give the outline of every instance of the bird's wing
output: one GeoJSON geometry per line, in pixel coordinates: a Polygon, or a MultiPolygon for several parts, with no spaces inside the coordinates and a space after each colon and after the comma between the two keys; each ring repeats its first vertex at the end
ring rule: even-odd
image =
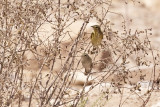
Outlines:
{"type": "Polygon", "coordinates": [[[101,39],[103,39],[103,33],[101,36],[101,39]]]}
{"type": "Polygon", "coordinates": [[[93,38],[94,34],[92,31],[91,36],[91,40],[93,38]]]}
{"type": "Polygon", "coordinates": [[[103,33],[101,31],[100,36],[100,38],[103,39],[103,33]]]}

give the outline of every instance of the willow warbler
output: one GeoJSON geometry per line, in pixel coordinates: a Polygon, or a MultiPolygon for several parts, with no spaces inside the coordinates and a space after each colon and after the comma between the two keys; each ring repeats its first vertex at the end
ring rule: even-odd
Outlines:
{"type": "Polygon", "coordinates": [[[92,60],[89,56],[89,55],[85,53],[83,54],[82,54],[81,58],[81,62],[83,66],[85,69],[85,73],[83,74],[87,75],[91,72],[92,66],[92,60]]]}
{"type": "Polygon", "coordinates": [[[101,42],[103,38],[103,34],[99,25],[95,25],[90,27],[94,28],[92,29],[95,31],[91,33],[91,42],[94,47],[96,47],[101,44],[101,42]]]}

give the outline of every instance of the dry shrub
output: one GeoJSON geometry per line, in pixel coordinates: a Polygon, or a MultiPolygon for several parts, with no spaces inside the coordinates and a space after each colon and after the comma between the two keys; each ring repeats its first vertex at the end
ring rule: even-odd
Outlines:
{"type": "MultiPolygon", "coordinates": [[[[17,105],[20,107],[25,104],[30,107],[35,105],[48,107],[68,106],[70,105],[76,107],[87,93],[99,84],[108,81],[118,84],[122,82],[132,84],[131,78],[133,78],[133,72],[132,68],[136,68],[136,74],[137,73],[141,73],[140,66],[149,66],[153,63],[153,69],[151,78],[154,82],[158,80],[155,73],[157,64],[159,64],[159,55],[157,51],[153,50],[148,37],[151,35],[152,29],[145,29],[141,31],[127,31],[126,29],[124,16],[109,10],[112,5],[112,1],[106,0],[66,0],[67,1],[55,0],[52,1],[48,0],[39,1],[33,0],[12,1],[6,0],[2,0],[0,3],[0,53],[0,88],[1,86],[0,95],[0,106],[10,106],[17,105]],[[86,82],[79,82],[83,87],[81,91],[72,89],[73,82],[76,72],[81,70],[80,57],[83,52],[90,54],[93,60],[94,65],[93,70],[94,72],[87,76],[86,82]],[[90,20],[95,20],[101,27],[104,34],[104,38],[101,46],[99,46],[98,52],[93,53],[91,52],[93,48],[90,42],[90,35],[87,31],[90,20]],[[122,30],[114,29],[112,21],[108,16],[111,14],[117,15],[122,22],[122,30]],[[45,32],[41,31],[44,24],[50,25],[51,33],[47,35],[45,32]],[[26,76],[26,72],[35,72],[34,76],[31,76],[29,81],[25,81],[26,76]],[[89,91],[85,92],[85,86],[92,84],[92,87],[89,91]],[[88,82],[90,75],[96,76],[93,80],[88,82]],[[76,32],[71,25],[77,23],[79,27],[75,28],[76,32]],[[73,95],[69,92],[74,91],[73,95]],[[41,36],[39,32],[43,32],[41,36]]],[[[114,87],[122,88],[117,85],[114,87]]],[[[152,86],[152,92],[154,89],[152,86]]]]}

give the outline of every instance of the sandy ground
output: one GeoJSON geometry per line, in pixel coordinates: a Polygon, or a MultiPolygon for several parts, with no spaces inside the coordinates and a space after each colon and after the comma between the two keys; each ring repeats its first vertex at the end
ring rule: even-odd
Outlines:
{"type": "MultiPolygon", "coordinates": [[[[151,75],[153,67],[149,67],[151,68],[144,68],[142,72],[144,72],[142,74],[146,74],[145,81],[140,82],[141,85],[140,90],[131,90],[132,86],[129,84],[123,84],[122,88],[121,89],[121,94],[118,90],[111,86],[111,81],[112,77],[105,83],[100,84],[93,89],[93,90],[89,91],[88,95],[88,99],[86,103],[86,107],[137,107],[141,107],[144,102],[148,96],[147,91],[148,91],[148,87],[150,87],[149,82],[151,75]]],[[[143,29],[152,28],[153,30],[153,34],[150,38],[152,45],[153,49],[160,49],[159,45],[160,39],[159,37],[160,33],[159,28],[160,30],[159,22],[160,24],[160,14],[159,10],[160,8],[158,4],[159,3],[160,5],[160,2],[156,3],[151,3],[153,4],[146,2],[149,0],[145,0],[144,4],[140,4],[136,3],[137,4],[131,3],[127,4],[127,5],[123,3],[113,3],[113,7],[110,9],[118,13],[122,13],[128,21],[127,21],[127,25],[128,29],[136,30],[136,29],[140,30],[143,29]],[[131,20],[132,18],[132,22],[128,22],[131,20]]],[[[159,104],[160,98],[160,94],[159,90],[154,90],[156,91],[153,91],[148,102],[145,107],[160,107],[160,102],[159,104]]],[[[86,75],[85,77],[82,72],[78,73],[77,71],[76,81],[74,85],[73,83],[73,88],[74,88],[80,91],[82,88],[82,86],[86,79],[86,75]]],[[[26,70],[25,72],[24,81],[28,82],[31,79],[28,77],[35,77],[36,73],[31,72],[30,70],[26,70]]],[[[82,23],[82,21],[78,21],[78,22],[72,25],[70,29],[74,29],[74,33],[70,35],[72,35],[77,34],[82,23]]],[[[110,16],[111,20],[117,24],[112,28],[116,28],[115,29],[120,27],[121,23],[119,20],[117,20],[119,16],[110,16]]],[[[52,34],[50,25],[45,23],[43,31],[44,30],[46,30],[45,34],[44,34],[40,32],[40,34],[44,35],[45,38],[46,36],[46,31],[48,35],[52,34]]],[[[136,76],[131,80],[136,84],[140,81],[139,77],[141,74],[137,74],[135,73],[136,76]]],[[[91,21],[88,26],[88,31],[92,31],[91,30],[89,26],[97,22],[91,21]]],[[[43,73],[44,77],[49,72],[45,71],[43,73]]],[[[89,90],[90,86],[85,87],[85,91],[89,90]]],[[[157,75],[160,73],[159,69],[157,69],[156,74],[157,75]]],[[[91,76],[90,80],[91,82],[94,77],[95,75],[91,76]]],[[[27,94],[26,96],[26,102],[27,100],[27,94]]],[[[24,103],[23,105],[27,104],[28,103],[24,103]]],[[[151,58],[153,57],[148,57],[151,58]]],[[[82,71],[84,70],[83,68],[82,71]]]]}
{"type": "MultiPolygon", "coordinates": [[[[125,84],[124,87],[126,88],[122,88],[122,93],[124,94],[116,93],[112,93],[113,89],[110,89],[109,86],[106,85],[106,87],[104,84],[100,86],[98,86],[90,92],[89,97],[90,100],[87,103],[87,105],[95,105],[92,103],[98,101],[97,106],[98,107],[142,107],[145,100],[148,96],[147,93],[146,95],[149,86],[148,82],[149,82],[151,76],[151,72],[153,69],[153,67],[149,68],[145,68],[141,71],[145,74],[147,74],[147,76],[145,78],[145,83],[144,80],[141,84],[141,91],[135,90],[137,91],[131,91],[130,88],[132,86],[125,84]],[[101,100],[101,98],[104,94],[101,92],[108,89],[109,91],[108,96],[105,96],[106,99],[101,100]],[[99,105],[102,104],[101,106],[99,105]]],[[[144,5],[139,5],[139,6],[131,4],[126,5],[122,4],[120,5],[125,7],[121,8],[119,4],[115,4],[115,8],[113,8],[113,10],[117,10],[124,14],[128,20],[132,19],[132,22],[128,22],[128,28],[133,29],[143,29],[152,28],[153,30],[153,35],[149,37],[151,41],[153,49],[160,49],[159,46],[160,38],[159,40],[160,30],[159,32],[160,27],[158,23],[160,23],[160,12],[158,11],[160,8],[156,5],[160,4],[160,3],[156,1],[154,1],[158,3],[153,3],[149,0],[145,0],[145,1],[142,1],[142,3],[144,2],[144,5]],[[121,9],[117,9],[118,8],[119,8],[121,9]]],[[[159,90],[154,90],[156,91],[153,91],[148,102],[145,107],[160,107],[160,102],[159,104],[160,98],[160,94],[159,90]]],[[[140,74],[138,74],[138,75],[134,77],[132,81],[133,81],[136,83],[138,83],[140,74]]],[[[160,73],[159,68],[156,71],[156,75],[158,75],[160,73]]],[[[115,23],[119,23],[115,20],[117,20],[117,18],[114,19],[115,23]]],[[[150,57],[149,57],[150,59],[152,58],[150,57]]]]}

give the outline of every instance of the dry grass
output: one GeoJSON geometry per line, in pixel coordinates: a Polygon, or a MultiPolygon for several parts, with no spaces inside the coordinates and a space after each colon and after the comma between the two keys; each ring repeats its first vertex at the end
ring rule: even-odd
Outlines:
{"type": "MultiPolygon", "coordinates": [[[[129,29],[124,15],[116,12],[114,5],[114,0],[94,0],[96,1],[88,0],[45,0],[41,1],[35,0],[23,0],[19,1],[11,0],[2,0],[0,3],[0,77],[0,106],[4,107],[8,106],[12,107],[16,106],[20,107],[24,106],[33,107],[37,106],[40,107],[56,107],[63,106],[78,107],[83,107],[87,105],[88,98],[90,98],[90,92],[103,83],[109,82],[113,85],[102,91],[97,100],[91,103],[92,107],[99,106],[104,106],[110,98],[110,95],[114,95],[113,88],[118,89],[118,93],[120,93],[120,101],[119,106],[122,106],[126,102],[128,97],[122,101],[123,97],[123,89],[126,84],[130,85],[132,94],[137,95],[136,91],[141,89],[136,83],[140,80],[147,80],[152,82],[150,90],[146,93],[146,97],[138,96],[143,107],[148,103],[152,94],[159,85],[159,73],[157,72],[159,63],[159,50],[155,50],[152,45],[149,38],[152,36],[152,28],[150,28],[139,30],[129,29]],[[91,30],[89,26],[96,23],[100,25],[104,35],[105,36],[102,43],[97,52],[92,52],[93,48],[90,42],[90,36],[91,30]],[[83,74],[83,69],[80,61],[80,57],[83,52],[89,53],[92,58],[94,64],[92,73],[86,77],[83,74]],[[115,24],[113,20],[118,17],[119,24],[115,24]],[[98,99],[102,100],[104,102],[100,102],[98,99]],[[146,71],[141,67],[145,67],[146,71]],[[76,87],[80,85],[80,89],[76,87]],[[117,28],[120,24],[121,27],[117,28]],[[89,86],[88,91],[86,88],[89,86]]],[[[126,2],[126,4],[131,3],[139,4],[139,2],[131,0],[131,2],[126,2]]],[[[123,1],[119,1],[120,3],[124,3],[123,1]]]]}

